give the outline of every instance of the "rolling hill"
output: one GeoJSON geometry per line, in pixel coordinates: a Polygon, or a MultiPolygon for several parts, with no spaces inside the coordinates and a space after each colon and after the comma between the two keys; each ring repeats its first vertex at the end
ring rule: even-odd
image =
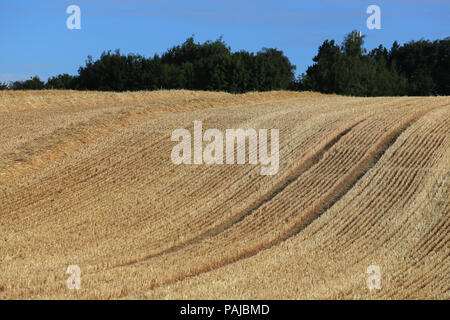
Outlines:
{"type": "Polygon", "coordinates": [[[5,299],[131,299],[417,299],[450,299],[450,97],[396,97],[360,98],[304,92],[272,92],[235,95],[225,93],[173,90],[168,91],[113,93],[65,91],[0,91],[0,269],[0,298],[5,299]],[[171,160],[171,152],[176,143],[170,140],[172,132],[180,127],[192,130],[194,121],[202,121],[204,130],[214,128],[224,132],[229,128],[279,129],[279,169],[275,175],[260,175],[261,164],[176,165],[171,160]],[[81,269],[81,289],[68,290],[66,269],[75,264],[81,269]],[[381,289],[368,290],[369,266],[379,266],[381,289]]]}

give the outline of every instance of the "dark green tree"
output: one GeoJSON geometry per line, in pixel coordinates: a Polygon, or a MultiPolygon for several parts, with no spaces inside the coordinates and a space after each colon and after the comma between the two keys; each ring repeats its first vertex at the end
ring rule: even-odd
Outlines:
{"type": "Polygon", "coordinates": [[[14,90],[40,90],[45,88],[44,82],[42,82],[38,76],[34,76],[35,77],[31,77],[29,80],[23,81],[16,81],[11,84],[11,89],[14,90]]]}
{"type": "Polygon", "coordinates": [[[300,83],[296,85],[303,89],[312,90],[327,93],[333,93],[358,96],[401,95],[405,94],[407,85],[406,78],[401,76],[392,64],[389,64],[389,52],[385,48],[381,46],[373,50],[368,54],[363,47],[365,35],[360,36],[354,31],[346,36],[341,46],[336,45],[334,40],[326,40],[319,48],[318,53],[313,60],[315,63],[307,69],[306,74],[301,76],[300,83]]]}
{"type": "Polygon", "coordinates": [[[60,75],[49,78],[45,86],[46,89],[76,89],[77,87],[77,77],[69,75],[70,74],[60,74],[60,75]]]}

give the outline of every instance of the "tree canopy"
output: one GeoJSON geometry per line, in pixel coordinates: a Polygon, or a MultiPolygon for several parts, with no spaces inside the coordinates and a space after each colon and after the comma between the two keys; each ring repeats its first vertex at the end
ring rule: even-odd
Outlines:
{"type": "Polygon", "coordinates": [[[255,54],[242,51],[232,53],[230,48],[223,42],[221,38],[215,41],[207,41],[203,44],[195,43],[192,37],[186,40],[182,45],[172,47],[160,56],[156,55],[151,58],[146,58],[140,55],[122,55],[119,50],[104,52],[98,60],[94,61],[89,56],[86,61],[86,65],[79,68],[79,74],[76,84],[78,89],[123,91],[140,90],[171,89],[186,89],[224,91],[236,93],[240,92],[253,91],[279,90],[288,89],[294,79],[294,72],[295,68],[283,52],[276,49],[265,49],[255,54]]]}
{"type": "Polygon", "coordinates": [[[334,40],[326,40],[319,48],[317,55],[313,58],[314,64],[307,69],[306,74],[302,74],[298,80],[298,87],[305,90],[312,90],[327,93],[361,96],[434,95],[448,95],[450,91],[450,61],[449,57],[450,45],[450,39],[431,41],[423,40],[410,42],[400,47],[396,41],[389,50],[381,45],[368,53],[363,47],[365,36],[355,36],[356,32],[352,32],[346,36],[341,46],[337,45],[334,40]]]}
{"type": "Polygon", "coordinates": [[[364,47],[365,36],[354,31],[346,35],[341,45],[332,40],[325,40],[319,48],[311,66],[296,79],[294,73],[296,68],[280,49],[265,48],[255,53],[242,50],[235,52],[220,38],[216,40],[197,44],[192,36],[183,43],[167,50],[162,54],[147,58],[137,54],[123,55],[118,48],[115,52],[105,50],[96,61],[89,55],[84,66],[79,67],[77,76],[63,74],[52,77],[45,83],[36,76],[26,81],[17,81],[6,84],[0,83],[0,90],[9,89],[17,90],[32,89],[66,89],[112,91],[154,90],[161,89],[182,89],[224,91],[235,93],[254,91],[283,90],[311,90],[320,92],[359,96],[435,95],[448,95],[450,91],[450,38],[432,41],[422,40],[409,42],[401,46],[395,41],[389,50],[381,45],[369,52],[364,47]]]}

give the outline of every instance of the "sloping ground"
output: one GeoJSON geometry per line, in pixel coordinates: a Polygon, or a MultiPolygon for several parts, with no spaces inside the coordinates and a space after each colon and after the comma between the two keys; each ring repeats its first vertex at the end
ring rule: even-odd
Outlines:
{"type": "Polygon", "coordinates": [[[450,210],[449,195],[450,173],[450,99],[446,97],[430,98],[355,98],[307,93],[279,92],[232,95],[221,93],[170,91],[142,93],[113,93],[50,91],[0,93],[0,187],[0,298],[290,298],[450,298],[450,210]],[[174,165],[169,157],[175,144],[170,139],[172,131],[179,128],[192,129],[194,119],[203,121],[203,130],[216,127],[223,132],[229,128],[280,129],[280,168],[275,176],[262,176],[259,165],[174,165]],[[66,286],[68,265],[79,265],[82,273],[81,290],[69,290],[66,286]],[[368,290],[366,267],[377,264],[381,270],[381,290],[368,290]]]}

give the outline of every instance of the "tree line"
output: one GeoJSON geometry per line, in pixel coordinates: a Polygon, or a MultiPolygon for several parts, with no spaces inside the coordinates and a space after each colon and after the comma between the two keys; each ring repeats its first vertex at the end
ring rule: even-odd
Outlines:
{"type": "Polygon", "coordinates": [[[297,81],[297,88],[301,90],[311,90],[326,93],[334,93],[358,96],[392,96],[409,95],[413,96],[442,95],[450,95],[450,36],[443,40],[436,40],[432,42],[427,40],[412,41],[401,46],[395,41],[390,49],[380,46],[368,52],[363,47],[365,36],[358,36],[355,31],[346,36],[341,45],[336,44],[334,40],[326,41],[319,47],[317,55],[313,58],[314,64],[307,69],[306,74],[302,74],[297,81]]]}
{"type": "Polygon", "coordinates": [[[272,48],[264,48],[256,53],[244,51],[233,52],[221,38],[196,44],[193,37],[188,38],[183,44],[172,47],[162,54],[148,58],[134,54],[122,55],[120,50],[103,52],[95,62],[89,55],[84,66],[80,67],[76,76],[63,74],[52,77],[45,83],[36,76],[26,81],[15,81],[8,84],[0,83],[0,89],[22,90],[27,89],[65,89],[111,91],[123,91],[173,89],[207,90],[240,93],[251,91],[290,90],[309,90],[327,93],[361,96],[436,95],[448,95],[450,91],[450,38],[432,41],[422,40],[409,42],[401,46],[396,41],[389,50],[381,45],[369,52],[363,46],[365,37],[352,32],[348,34],[340,46],[333,40],[325,40],[319,48],[311,66],[296,79],[294,72],[296,68],[282,51],[272,48]]]}

